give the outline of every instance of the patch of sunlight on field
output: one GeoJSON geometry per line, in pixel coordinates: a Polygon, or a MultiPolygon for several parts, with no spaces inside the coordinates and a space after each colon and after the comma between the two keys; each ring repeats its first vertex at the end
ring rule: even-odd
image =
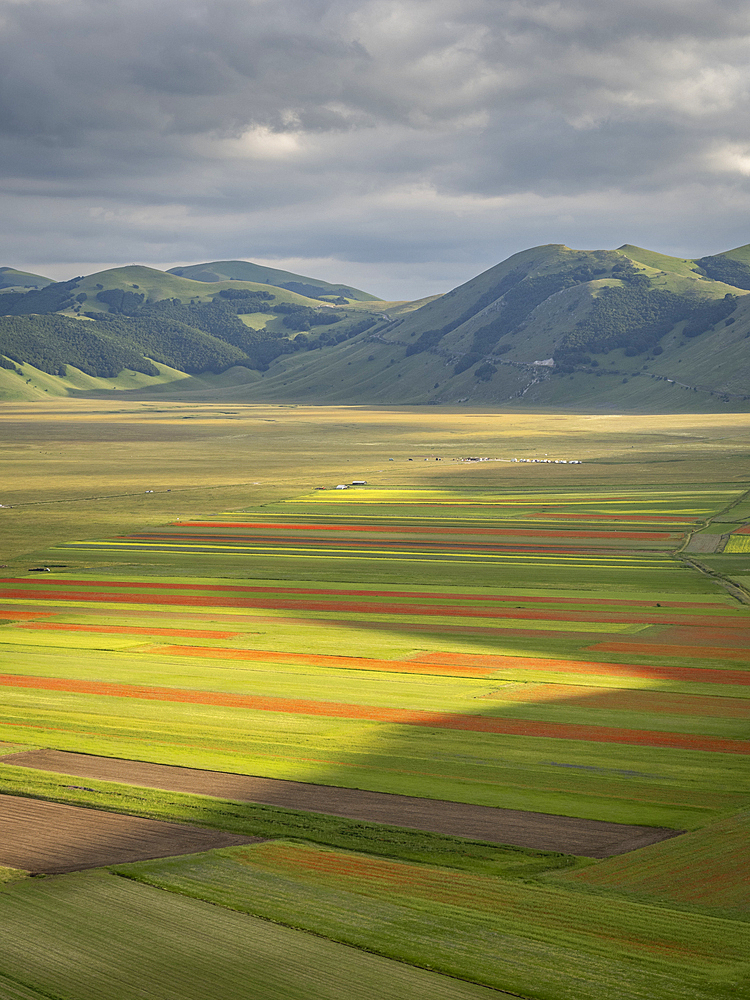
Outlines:
{"type": "Polygon", "coordinates": [[[77,633],[73,635],[57,633],[45,635],[40,632],[28,633],[2,626],[0,630],[0,644],[11,646],[46,648],[51,647],[94,650],[99,649],[125,650],[134,648],[144,643],[143,638],[137,639],[107,635],[88,635],[84,633],[77,633]]]}
{"type": "Polygon", "coordinates": [[[750,535],[731,535],[727,542],[724,551],[726,553],[746,553],[750,552],[750,535]]]}

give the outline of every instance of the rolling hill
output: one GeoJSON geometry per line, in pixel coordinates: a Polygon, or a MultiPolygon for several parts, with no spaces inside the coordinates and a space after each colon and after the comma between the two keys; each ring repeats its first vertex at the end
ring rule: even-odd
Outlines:
{"type": "Polygon", "coordinates": [[[330,299],[341,297],[357,301],[380,301],[377,297],[348,285],[330,283],[320,279],[312,278],[242,260],[220,261],[174,268],[170,269],[168,273],[202,282],[214,282],[230,280],[255,282],[285,289],[313,298],[330,299]]]}
{"type": "Polygon", "coordinates": [[[15,288],[0,294],[0,399],[40,398],[92,391],[117,391],[154,386],[192,376],[214,376],[236,368],[252,380],[281,354],[317,348],[355,336],[374,324],[386,304],[373,298],[371,307],[364,301],[323,302],[287,289],[256,282],[229,279],[213,282],[199,281],[144,266],[130,265],[22,291],[15,288]]]}
{"type": "Polygon", "coordinates": [[[21,290],[41,288],[49,284],[53,283],[51,279],[35,274],[18,270],[11,267],[0,267],[0,291],[7,289],[17,290],[21,290]]]}
{"type": "MultiPolygon", "coordinates": [[[[385,303],[375,298],[335,305],[268,281],[249,281],[243,275],[265,270],[243,262],[221,262],[164,272],[132,265],[27,293],[4,293],[11,315],[0,319],[0,365],[0,399],[15,393],[127,391],[140,397],[157,395],[201,400],[557,407],[662,411],[750,409],[750,246],[696,259],[675,258],[626,244],[616,250],[578,251],[557,243],[522,251],[444,295],[412,303],[385,303]],[[108,366],[91,364],[93,336],[108,366]],[[46,373],[41,387],[29,365],[46,373]],[[86,349],[80,342],[84,325],[90,342],[86,349]],[[81,381],[108,378],[106,386],[81,381]]],[[[315,280],[276,271],[294,281],[309,284],[315,280]]]]}

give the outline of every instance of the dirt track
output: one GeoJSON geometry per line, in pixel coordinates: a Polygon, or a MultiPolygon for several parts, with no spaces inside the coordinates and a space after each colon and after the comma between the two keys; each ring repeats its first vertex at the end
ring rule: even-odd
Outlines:
{"type": "Polygon", "coordinates": [[[194,793],[238,801],[246,801],[446,834],[460,837],[599,858],[622,854],[674,836],[679,832],[671,829],[636,826],[367,791],[179,767],[43,749],[5,755],[0,758],[5,763],[65,774],[175,791],[194,793]]]}
{"type": "Polygon", "coordinates": [[[58,874],[111,864],[200,852],[215,848],[255,842],[258,838],[243,837],[188,825],[157,821],[21,797],[0,795],[0,864],[34,873],[58,874]]]}

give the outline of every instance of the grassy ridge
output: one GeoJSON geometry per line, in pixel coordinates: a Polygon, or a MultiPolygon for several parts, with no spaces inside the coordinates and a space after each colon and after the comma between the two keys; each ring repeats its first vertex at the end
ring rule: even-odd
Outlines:
{"type": "Polygon", "coordinates": [[[211,282],[219,280],[229,280],[267,284],[277,287],[287,287],[291,290],[301,291],[308,296],[341,296],[358,301],[379,301],[377,297],[347,285],[330,283],[322,280],[304,276],[283,270],[255,264],[250,261],[219,261],[173,268],[168,273],[203,282],[211,282]]]}

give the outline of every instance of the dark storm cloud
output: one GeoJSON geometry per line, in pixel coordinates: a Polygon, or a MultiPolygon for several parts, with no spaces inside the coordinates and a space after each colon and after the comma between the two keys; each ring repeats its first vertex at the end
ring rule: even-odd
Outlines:
{"type": "Polygon", "coordinates": [[[748,112],[750,10],[734,0],[666,0],[603,5],[599,0],[508,0],[128,0],[14,0],[0,3],[0,193],[6,224],[2,251],[8,263],[199,259],[234,256],[414,262],[432,260],[487,264],[536,241],[607,245],[636,240],[666,250],[705,252],[740,242],[750,211],[750,122],[748,112]]]}

